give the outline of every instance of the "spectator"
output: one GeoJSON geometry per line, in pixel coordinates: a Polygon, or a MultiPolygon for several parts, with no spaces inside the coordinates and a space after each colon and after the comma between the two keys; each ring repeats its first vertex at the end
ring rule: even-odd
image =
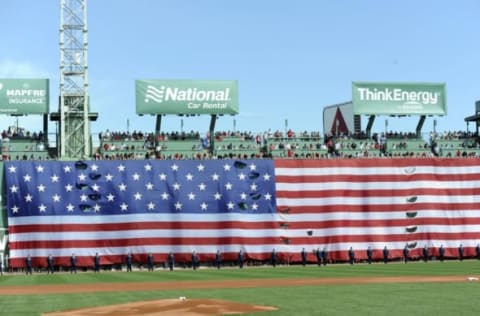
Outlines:
{"type": "Polygon", "coordinates": [[[173,271],[175,263],[174,253],[170,252],[167,259],[168,263],[169,270],[172,271],[173,271]]]}
{"type": "Polygon", "coordinates": [[[26,258],[26,272],[27,276],[28,274],[32,275],[33,266],[32,262],[32,259],[29,254],[26,258]]]}
{"type": "Polygon", "coordinates": [[[304,247],[303,249],[302,247],[301,256],[302,265],[305,267],[307,262],[307,253],[304,247]]]}
{"type": "Polygon", "coordinates": [[[408,263],[409,255],[409,251],[408,244],[406,244],[403,250],[404,263],[406,263],[404,264],[408,263]]]}
{"type": "Polygon", "coordinates": [[[429,250],[427,246],[428,245],[425,245],[422,251],[423,258],[424,262],[427,262],[428,260],[429,254],[429,250]]]}
{"type": "Polygon", "coordinates": [[[73,252],[70,258],[70,271],[71,275],[73,273],[75,273],[76,275],[77,271],[76,267],[77,261],[76,257],[74,253],[73,252]]]}
{"type": "Polygon", "coordinates": [[[154,270],[154,257],[152,253],[150,252],[147,256],[147,267],[149,272],[155,271],[154,270]]]}
{"type": "Polygon", "coordinates": [[[132,272],[132,254],[133,253],[129,252],[126,257],[126,266],[127,272],[132,272]]]}
{"type": "Polygon", "coordinates": [[[94,260],[94,272],[96,273],[100,272],[100,257],[98,253],[98,251],[95,255],[94,260]]]}
{"type": "Polygon", "coordinates": [[[50,253],[49,256],[47,258],[47,274],[51,273],[52,275],[54,272],[54,259],[52,255],[50,253]]]}
{"type": "Polygon", "coordinates": [[[221,263],[221,254],[219,250],[217,250],[215,257],[215,262],[217,269],[220,269],[221,263]]]}
{"type": "Polygon", "coordinates": [[[354,251],[352,247],[351,246],[348,253],[349,257],[349,261],[351,265],[353,265],[355,261],[355,255],[354,251]]]}
{"type": "Polygon", "coordinates": [[[388,263],[389,251],[386,245],[385,244],[383,251],[383,256],[384,264],[387,264],[388,263]]]}
{"type": "Polygon", "coordinates": [[[367,249],[367,258],[368,264],[371,264],[372,263],[372,259],[373,253],[372,248],[369,246],[367,249]]]}

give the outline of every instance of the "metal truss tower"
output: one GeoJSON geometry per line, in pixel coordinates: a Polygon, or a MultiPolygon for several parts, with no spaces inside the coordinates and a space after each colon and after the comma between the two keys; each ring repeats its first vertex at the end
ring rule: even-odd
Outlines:
{"type": "Polygon", "coordinates": [[[58,140],[59,152],[60,158],[87,158],[91,156],[91,141],[89,121],[92,117],[89,112],[88,75],[88,38],[87,15],[87,0],[60,0],[61,9],[60,18],[60,93],[59,113],[52,120],[59,120],[58,140]]]}

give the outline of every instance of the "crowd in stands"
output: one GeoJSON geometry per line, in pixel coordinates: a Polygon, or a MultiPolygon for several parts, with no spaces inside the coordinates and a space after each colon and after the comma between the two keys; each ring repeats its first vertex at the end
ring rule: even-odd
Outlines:
{"type": "Polygon", "coordinates": [[[437,135],[430,134],[430,140],[419,139],[415,133],[392,132],[384,133],[374,133],[371,137],[367,137],[365,131],[356,134],[324,135],[317,131],[305,131],[296,133],[290,129],[284,133],[278,130],[274,131],[269,129],[260,134],[247,131],[216,131],[215,136],[215,143],[213,152],[209,150],[209,136],[208,132],[203,138],[197,131],[188,133],[182,132],[162,133],[156,147],[152,141],[154,137],[152,133],[146,134],[135,132],[131,136],[127,133],[106,133],[107,137],[103,137],[103,145],[108,144],[107,148],[98,151],[94,157],[98,159],[174,159],[269,158],[273,157],[290,158],[322,159],[335,157],[339,158],[402,157],[423,158],[439,156],[444,157],[477,157],[480,153],[480,147],[478,138],[474,133],[460,132],[447,132],[437,135]],[[178,152],[172,152],[169,147],[172,141],[188,141],[193,142],[189,148],[178,152]],[[129,147],[125,143],[109,144],[107,140],[121,140],[131,138],[145,141],[129,147]]]}
{"type": "Polygon", "coordinates": [[[8,128],[3,130],[1,134],[0,147],[1,145],[1,160],[33,160],[37,159],[39,160],[48,158],[47,149],[45,143],[44,135],[43,131],[30,133],[32,132],[15,126],[11,126],[8,128]]]}
{"type": "MultiPolygon", "coordinates": [[[[425,139],[419,139],[415,133],[391,132],[374,133],[369,138],[364,131],[358,133],[334,135],[330,134],[324,135],[317,131],[310,131],[295,132],[290,129],[283,132],[278,130],[274,131],[269,129],[260,133],[248,131],[215,131],[213,151],[210,147],[210,136],[208,132],[203,136],[197,131],[183,132],[185,131],[161,132],[156,136],[154,132],[128,131],[107,131],[99,134],[100,145],[94,152],[92,159],[118,160],[135,159],[224,159],[273,158],[277,157],[282,158],[320,159],[333,158],[407,157],[423,158],[432,157],[480,157],[480,139],[475,133],[462,131],[436,133],[431,131],[425,139]]],[[[22,128],[10,127],[2,132],[2,160],[56,159],[48,154],[43,132],[29,132],[22,128]]]]}
{"type": "Polygon", "coordinates": [[[11,140],[20,140],[24,139],[38,141],[43,141],[44,136],[43,131],[30,133],[32,132],[26,130],[23,128],[19,128],[14,126],[10,126],[8,129],[4,129],[1,134],[1,138],[2,142],[7,142],[11,140]]]}
{"type": "MultiPolygon", "coordinates": [[[[155,134],[152,132],[145,133],[140,131],[134,131],[130,133],[129,131],[117,132],[112,132],[107,129],[105,133],[99,133],[99,137],[100,141],[121,141],[119,140],[128,141],[138,141],[142,140],[154,143],[155,139],[155,134]]],[[[188,132],[180,132],[176,131],[171,133],[160,132],[157,137],[156,136],[157,141],[164,141],[175,140],[173,141],[181,140],[185,140],[200,139],[200,133],[192,131],[188,132]]]]}

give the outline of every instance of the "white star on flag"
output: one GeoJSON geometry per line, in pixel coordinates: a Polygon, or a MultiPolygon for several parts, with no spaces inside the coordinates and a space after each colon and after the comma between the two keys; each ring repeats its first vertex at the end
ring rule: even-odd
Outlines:
{"type": "Polygon", "coordinates": [[[219,175],[215,173],[212,175],[212,180],[214,181],[218,181],[219,179],[219,175]]]}
{"type": "Polygon", "coordinates": [[[13,166],[11,166],[8,168],[10,173],[15,173],[16,171],[16,167],[12,165],[13,166]]]}
{"type": "Polygon", "coordinates": [[[219,192],[216,192],[214,195],[215,200],[220,200],[222,196],[219,192]]]}
{"type": "Polygon", "coordinates": [[[93,208],[95,212],[100,212],[101,208],[101,206],[100,205],[96,203],[93,208]]]}
{"type": "Polygon", "coordinates": [[[187,181],[192,181],[193,179],[193,175],[190,173],[189,172],[186,176],[187,181]]]}
{"type": "Polygon", "coordinates": [[[180,184],[178,183],[174,183],[173,186],[174,190],[177,191],[180,189],[180,184]]]}
{"type": "Polygon", "coordinates": [[[264,181],[269,181],[271,177],[272,176],[267,173],[266,172],[263,176],[264,181]]]}
{"type": "Polygon", "coordinates": [[[74,210],[74,206],[70,203],[65,207],[67,207],[67,211],[69,212],[73,212],[74,210]]]}
{"type": "Polygon", "coordinates": [[[249,167],[251,171],[255,171],[256,169],[256,165],[253,163],[251,163],[249,167]]]}
{"type": "Polygon", "coordinates": [[[181,210],[182,206],[183,205],[179,202],[176,202],[174,205],[176,210],[181,210]]]}
{"type": "Polygon", "coordinates": [[[162,173],[159,175],[160,179],[160,180],[165,181],[166,179],[166,174],[162,173]]]}
{"type": "Polygon", "coordinates": [[[257,185],[254,183],[250,185],[251,192],[252,191],[256,191],[257,189],[257,185]]]}
{"type": "Polygon", "coordinates": [[[204,201],[200,206],[201,206],[201,210],[204,211],[206,211],[208,206],[204,201]]]}
{"type": "Polygon", "coordinates": [[[199,172],[204,171],[205,167],[204,165],[200,164],[197,166],[197,169],[199,172]]]}
{"type": "Polygon", "coordinates": [[[81,202],[86,202],[88,198],[89,197],[85,194],[81,194],[83,195],[80,195],[80,198],[81,202]]]}
{"type": "Polygon", "coordinates": [[[82,173],[78,176],[78,177],[80,181],[85,181],[86,179],[86,175],[82,173]]]}
{"type": "Polygon", "coordinates": [[[179,167],[179,166],[174,163],[171,167],[172,171],[178,171],[179,167]]]}
{"type": "Polygon", "coordinates": [[[56,202],[60,202],[60,198],[62,198],[57,194],[56,194],[52,196],[53,201],[56,202]]]}
{"type": "Polygon", "coordinates": [[[37,172],[39,173],[43,173],[44,169],[45,168],[41,165],[38,165],[36,168],[37,172]]]}
{"type": "Polygon", "coordinates": [[[206,186],[203,182],[198,185],[200,191],[205,191],[206,187],[206,186]]]}
{"type": "Polygon", "coordinates": [[[134,173],[132,177],[134,181],[139,181],[140,177],[141,176],[137,173],[134,173]]]}
{"type": "Polygon", "coordinates": [[[106,175],[105,178],[107,182],[111,182],[113,179],[113,175],[111,175],[110,173],[106,175]]]}
{"type": "Polygon", "coordinates": [[[10,190],[13,194],[14,193],[18,192],[18,187],[14,185],[13,184],[10,188],[10,190]]]}
{"type": "Polygon", "coordinates": [[[45,192],[45,188],[47,188],[42,184],[41,184],[37,186],[38,191],[41,192],[45,192]]]}
{"type": "Polygon", "coordinates": [[[92,188],[93,191],[98,192],[99,192],[100,188],[100,185],[99,187],[96,183],[94,184],[93,184],[91,188],[92,188]]]}
{"type": "Polygon", "coordinates": [[[123,183],[122,183],[118,186],[120,191],[126,191],[127,187],[128,186],[123,183]]]}
{"type": "Polygon", "coordinates": [[[91,169],[93,171],[98,171],[98,167],[99,168],[96,164],[92,164],[91,169]]]}
{"type": "Polygon", "coordinates": [[[189,200],[195,200],[195,193],[194,195],[191,191],[188,195],[189,200]]]}
{"type": "Polygon", "coordinates": [[[243,191],[240,195],[241,200],[246,200],[247,198],[247,194],[244,192],[243,191]]]}
{"type": "Polygon", "coordinates": [[[234,209],[234,203],[231,202],[231,200],[228,204],[227,202],[227,208],[230,209],[234,209]]]}
{"type": "Polygon", "coordinates": [[[115,197],[112,193],[109,193],[107,196],[107,201],[112,202],[114,201],[115,197]]]}
{"type": "Polygon", "coordinates": [[[32,202],[33,198],[33,196],[29,194],[28,193],[25,197],[25,201],[28,202],[32,202]]]}
{"type": "Polygon", "coordinates": [[[119,172],[124,172],[125,170],[125,166],[122,164],[120,164],[117,168],[119,172]]]}
{"type": "Polygon", "coordinates": [[[22,178],[24,178],[24,182],[30,182],[32,177],[28,174],[27,174],[22,178]]]}
{"type": "Polygon", "coordinates": [[[127,211],[128,207],[128,205],[124,202],[120,205],[121,211],[127,211]]]}
{"type": "Polygon", "coordinates": [[[151,171],[152,170],[152,166],[150,164],[146,164],[144,167],[145,171],[151,171]]]}
{"type": "Polygon", "coordinates": [[[240,180],[245,180],[246,176],[244,173],[240,173],[238,177],[239,177],[240,180]]]}
{"type": "Polygon", "coordinates": [[[228,190],[232,190],[232,184],[229,182],[228,181],[225,185],[225,189],[228,190]]]}
{"type": "Polygon", "coordinates": [[[68,184],[65,186],[65,190],[68,192],[72,192],[73,188],[74,187],[70,184],[68,184]]]}
{"type": "Polygon", "coordinates": [[[169,196],[169,194],[165,192],[161,195],[163,201],[164,200],[168,200],[169,196]]]}
{"type": "Polygon", "coordinates": [[[13,207],[12,205],[11,211],[12,209],[12,213],[14,213],[14,214],[19,212],[19,208],[15,205],[13,207]]]}
{"type": "Polygon", "coordinates": [[[271,200],[272,195],[269,193],[267,193],[263,196],[265,196],[265,200],[271,200]]]}
{"type": "Polygon", "coordinates": [[[225,164],[224,167],[224,171],[230,171],[231,170],[231,166],[227,164],[225,164]]]}
{"type": "Polygon", "coordinates": [[[42,202],[42,204],[38,206],[39,212],[43,213],[46,212],[46,207],[42,202]]]}
{"type": "Polygon", "coordinates": [[[150,181],[149,183],[148,183],[145,185],[147,190],[153,190],[154,186],[150,181]]]}
{"type": "Polygon", "coordinates": [[[155,208],[155,204],[153,202],[149,202],[147,206],[148,206],[148,210],[154,210],[155,208]]]}
{"type": "Polygon", "coordinates": [[[142,196],[143,195],[138,192],[137,191],[134,195],[135,200],[141,200],[142,196]]]}
{"type": "Polygon", "coordinates": [[[67,165],[65,167],[64,165],[64,169],[63,167],[65,173],[70,173],[71,169],[71,167],[67,165]]]}

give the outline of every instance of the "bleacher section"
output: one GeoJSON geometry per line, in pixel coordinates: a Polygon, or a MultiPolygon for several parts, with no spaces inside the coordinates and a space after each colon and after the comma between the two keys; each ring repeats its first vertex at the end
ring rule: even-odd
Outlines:
{"type": "MultiPolygon", "coordinates": [[[[334,137],[336,155],[329,154],[324,138],[315,133],[302,132],[297,138],[294,133],[289,137],[278,135],[267,137],[260,134],[256,136],[240,134],[219,133],[215,139],[215,148],[213,152],[213,157],[226,158],[258,158],[262,157],[295,158],[311,158],[315,159],[336,157],[353,158],[367,158],[384,156],[393,157],[434,157],[430,141],[409,136],[393,137],[387,140],[387,151],[386,155],[380,152],[379,144],[372,138],[334,137]]],[[[147,158],[174,159],[188,159],[193,158],[200,159],[210,157],[208,149],[203,147],[201,138],[168,139],[168,137],[159,142],[155,151],[153,143],[145,140],[103,140],[100,149],[100,155],[102,159],[142,159],[147,158]]],[[[457,157],[476,156],[480,155],[480,149],[474,138],[459,138],[438,139],[437,143],[439,149],[437,157],[457,157]]]]}
{"type": "Polygon", "coordinates": [[[41,160],[48,159],[49,157],[47,146],[45,146],[44,142],[30,138],[20,138],[16,139],[12,138],[7,141],[3,140],[1,144],[1,155],[3,160],[41,160]]]}
{"type": "MultiPolygon", "coordinates": [[[[325,140],[318,132],[291,133],[288,138],[277,132],[273,135],[245,133],[227,133],[219,132],[215,139],[213,157],[224,158],[259,158],[263,157],[286,158],[305,158],[316,159],[336,157],[351,158],[367,158],[384,156],[393,157],[431,157],[435,156],[448,158],[463,157],[480,157],[480,147],[477,138],[472,135],[436,135],[434,139],[436,150],[432,150],[432,136],[427,140],[404,135],[387,139],[387,155],[381,154],[378,142],[372,138],[362,137],[358,138],[341,136],[334,137],[335,155],[329,154],[325,140]]],[[[208,147],[198,133],[191,133],[185,134],[160,134],[156,147],[151,133],[141,137],[103,137],[93,159],[202,159],[211,158],[208,147]]],[[[52,158],[43,142],[30,138],[13,138],[8,140],[3,140],[1,147],[2,160],[43,160],[52,158]]]]}

